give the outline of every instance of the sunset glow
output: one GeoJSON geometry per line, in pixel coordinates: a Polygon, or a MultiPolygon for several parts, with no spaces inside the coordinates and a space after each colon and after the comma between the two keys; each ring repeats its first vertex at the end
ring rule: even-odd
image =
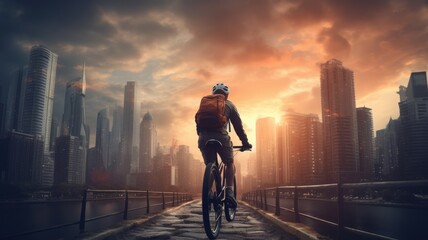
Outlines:
{"type": "MultiPolygon", "coordinates": [[[[109,105],[123,105],[123,87],[127,81],[137,81],[137,106],[141,105],[141,114],[150,110],[156,123],[160,145],[168,145],[175,136],[181,144],[189,145],[192,153],[199,157],[194,118],[201,96],[208,95],[213,84],[223,82],[231,87],[230,99],[236,104],[242,117],[251,142],[255,142],[255,123],[258,118],[270,116],[278,120],[288,108],[299,112],[320,114],[320,64],[333,57],[341,60],[346,66],[354,71],[357,106],[366,106],[373,109],[374,125],[375,130],[385,127],[389,118],[398,117],[398,85],[406,85],[411,71],[427,71],[427,5],[422,1],[301,1],[140,1],[132,6],[118,2],[110,2],[100,5],[90,2],[81,3],[86,7],[75,7],[79,4],[58,3],[43,6],[14,2],[2,3],[2,8],[7,8],[9,14],[2,14],[1,22],[13,27],[26,26],[18,32],[7,29],[3,33],[5,37],[2,46],[1,66],[3,75],[26,61],[30,47],[35,44],[44,44],[59,54],[56,91],[55,95],[62,96],[65,90],[65,83],[79,75],[82,63],[86,61],[87,87],[86,99],[88,123],[91,128],[91,146],[95,144],[96,112],[109,105]],[[72,9],[62,16],[60,9],[72,9]],[[46,19],[57,19],[47,23],[46,19]]],[[[55,100],[54,116],[60,120],[63,106],[63,98],[58,96],[55,100]]]]}

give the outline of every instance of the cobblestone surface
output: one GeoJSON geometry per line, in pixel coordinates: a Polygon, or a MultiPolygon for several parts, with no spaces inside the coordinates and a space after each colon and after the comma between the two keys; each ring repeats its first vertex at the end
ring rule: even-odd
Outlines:
{"type": "MultiPolygon", "coordinates": [[[[161,239],[175,239],[179,240],[202,239],[207,239],[203,226],[201,201],[197,201],[184,206],[175,211],[163,214],[139,226],[118,235],[108,238],[108,240],[161,239]]],[[[240,205],[234,222],[227,222],[223,213],[222,227],[218,239],[278,239],[294,240],[296,238],[283,231],[264,219],[255,212],[246,206],[240,205]]]]}

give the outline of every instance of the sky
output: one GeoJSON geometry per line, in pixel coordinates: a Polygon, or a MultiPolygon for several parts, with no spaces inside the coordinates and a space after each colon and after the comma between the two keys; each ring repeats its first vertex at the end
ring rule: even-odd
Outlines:
{"type": "Polygon", "coordinates": [[[293,0],[289,1],[226,0],[206,1],[164,1],[160,0],[144,1],[0,1],[0,83],[4,85],[13,80],[13,72],[21,65],[28,64],[30,47],[37,44],[45,45],[59,56],[55,91],[54,116],[60,121],[63,115],[65,83],[80,76],[83,61],[86,65],[87,92],[86,97],[87,121],[91,129],[91,145],[95,144],[96,114],[104,107],[123,104],[124,87],[127,81],[135,81],[137,85],[137,106],[141,106],[141,113],[150,111],[157,126],[158,136],[161,145],[169,145],[174,136],[181,144],[189,145],[196,158],[201,158],[196,146],[197,140],[194,119],[201,97],[209,94],[213,85],[218,82],[226,83],[230,88],[229,99],[235,103],[242,118],[251,143],[255,143],[255,120],[264,117],[275,117],[278,121],[288,108],[301,113],[317,113],[321,120],[320,79],[320,64],[332,58],[340,59],[346,67],[354,71],[356,101],[357,107],[365,106],[373,109],[374,130],[384,128],[390,118],[397,118],[399,114],[397,92],[399,85],[407,86],[411,71],[426,71],[428,55],[428,1],[361,0],[357,1],[330,0],[320,1],[293,0]]]}

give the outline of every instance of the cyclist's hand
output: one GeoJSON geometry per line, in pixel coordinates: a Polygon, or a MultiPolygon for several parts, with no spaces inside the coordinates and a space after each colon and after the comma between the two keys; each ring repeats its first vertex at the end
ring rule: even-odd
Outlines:
{"type": "Polygon", "coordinates": [[[243,146],[242,149],[245,150],[251,150],[252,146],[253,145],[247,142],[243,142],[242,145],[243,146]]]}

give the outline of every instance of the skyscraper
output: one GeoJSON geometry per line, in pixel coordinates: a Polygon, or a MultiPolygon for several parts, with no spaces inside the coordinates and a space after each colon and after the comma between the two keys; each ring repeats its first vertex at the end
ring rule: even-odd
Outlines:
{"type": "Polygon", "coordinates": [[[5,117],[5,130],[8,131],[15,129],[15,131],[22,132],[22,119],[23,115],[25,94],[28,69],[25,65],[25,67],[21,67],[16,71],[16,75],[14,76],[14,80],[10,83],[9,87],[9,91],[7,93],[7,97],[5,117]]]}
{"type": "Polygon", "coordinates": [[[190,163],[194,161],[193,156],[189,151],[189,146],[185,145],[180,145],[179,144],[176,158],[178,171],[177,170],[178,187],[179,185],[181,191],[189,190],[190,185],[189,187],[191,176],[190,178],[191,173],[190,168],[190,163]]]}
{"type": "Polygon", "coordinates": [[[401,124],[399,119],[395,120],[391,118],[387,125],[385,129],[378,130],[376,133],[376,163],[378,166],[378,178],[384,180],[397,180],[399,179],[401,164],[399,160],[400,156],[400,150],[401,142],[400,138],[401,130],[401,124]]]}
{"type": "Polygon", "coordinates": [[[410,77],[406,91],[406,99],[401,98],[399,103],[401,127],[401,136],[402,146],[400,156],[403,168],[403,177],[406,179],[424,179],[428,178],[428,97],[428,92],[426,72],[413,72],[410,77]]]}
{"type": "Polygon", "coordinates": [[[332,59],[321,65],[321,95],[323,124],[324,146],[324,154],[326,175],[329,182],[348,181],[354,181],[358,180],[359,171],[358,140],[355,102],[354,81],[354,75],[352,71],[344,67],[340,60],[332,59]]]}
{"type": "Polygon", "coordinates": [[[112,125],[110,137],[109,150],[109,163],[113,166],[118,166],[120,158],[120,145],[122,132],[123,122],[122,117],[123,119],[123,108],[119,106],[115,106],[112,111],[112,125]]]}
{"type": "Polygon", "coordinates": [[[371,109],[365,107],[361,107],[356,109],[357,115],[358,136],[359,156],[359,162],[361,174],[361,178],[367,180],[374,178],[374,146],[373,137],[374,139],[373,132],[373,119],[371,109]]]}
{"type": "Polygon", "coordinates": [[[86,114],[85,107],[86,85],[86,78],[85,63],[82,69],[82,76],[72,80],[67,83],[66,88],[65,98],[64,105],[64,111],[63,115],[62,124],[61,135],[70,135],[82,138],[82,143],[86,143],[88,134],[87,135],[86,114]]]}
{"type": "Polygon", "coordinates": [[[139,159],[140,157],[139,166],[139,172],[151,172],[153,167],[152,159],[155,156],[157,144],[157,134],[155,126],[151,115],[148,111],[144,116],[140,126],[140,143],[139,152],[140,150],[139,159]]]}
{"type": "Polygon", "coordinates": [[[257,178],[260,183],[262,187],[275,185],[276,181],[276,162],[275,158],[276,156],[275,143],[276,139],[275,134],[275,119],[271,117],[267,117],[256,120],[256,129],[257,163],[257,178]]]}
{"type": "Polygon", "coordinates": [[[110,137],[109,125],[110,125],[108,117],[108,109],[106,108],[98,112],[97,119],[96,141],[95,145],[96,155],[96,161],[98,165],[104,167],[102,168],[107,169],[111,167],[111,163],[109,161],[109,145],[110,141],[109,137],[110,137]]]}
{"type": "Polygon", "coordinates": [[[289,160],[289,140],[287,136],[288,130],[288,126],[283,117],[280,122],[276,127],[276,138],[277,154],[276,183],[279,185],[284,185],[290,182],[290,176],[289,169],[290,171],[289,160]]]}
{"type": "Polygon", "coordinates": [[[32,47],[30,54],[27,79],[27,84],[24,102],[22,129],[24,133],[41,135],[44,142],[44,152],[47,153],[49,151],[52,114],[53,106],[55,84],[57,63],[57,55],[44,46],[37,45],[32,47]]]}
{"type": "Polygon", "coordinates": [[[61,137],[57,138],[56,145],[61,144],[57,147],[55,147],[55,164],[60,168],[64,168],[65,164],[69,165],[67,171],[55,168],[55,181],[58,182],[58,174],[69,174],[69,176],[61,176],[64,178],[60,182],[74,183],[79,184],[84,184],[86,179],[87,154],[89,143],[89,130],[86,121],[85,101],[86,91],[86,77],[85,64],[83,64],[81,76],[68,82],[66,86],[66,90],[64,104],[64,110],[61,127],[61,137]]]}
{"type": "Polygon", "coordinates": [[[286,139],[289,141],[286,146],[288,154],[288,163],[286,163],[289,182],[286,183],[297,184],[313,184],[322,182],[323,178],[322,140],[322,135],[321,133],[322,127],[317,115],[313,114],[303,114],[292,111],[287,111],[282,120],[287,123],[286,139]]]}
{"type": "Polygon", "coordinates": [[[134,118],[135,98],[135,82],[131,81],[128,81],[125,87],[124,93],[123,118],[123,123],[121,143],[121,157],[122,155],[121,168],[120,166],[122,177],[123,175],[123,180],[126,179],[126,175],[130,173],[130,170],[132,158],[133,136],[133,122],[134,118]]]}

